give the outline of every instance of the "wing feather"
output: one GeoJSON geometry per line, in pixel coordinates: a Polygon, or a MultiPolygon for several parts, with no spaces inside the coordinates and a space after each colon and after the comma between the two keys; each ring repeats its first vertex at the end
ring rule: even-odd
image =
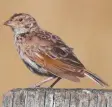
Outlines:
{"type": "MultiPolygon", "coordinates": [[[[79,80],[80,82],[79,77],[84,77],[84,70],[80,68],[76,67],[76,68],[70,65],[66,64],[61,61],[56,59],[52,59],[52,58],[44,54],[45,55],[41,55],[44,57],[44,62],[42,63],[45,63],[45,66],[42,66],[46,68],[44,69],[46,69],[51,73],[54,75],[58,76],[59,77],[67,79],[73,81],[78,82],[79,80]]],[[[35,55],[35,58],[33,58],[36,63],[40,63],[41,67],[42,61],[41,63],[39,59],[38,61],[38,57],[37,59],[35,55]]]]}
{"type": "Polygon", "coordinates": [[[43,41],[44,41],[44,45],[40,42],[39,47],[39,53],[34,52],[34,54],[36,55],[32,56],[32,60],[39,64],[39,65],[43,66],[44,63],[45,70],[46,69],[51,73],[59,77],[71,80],[77,82],[75,81],[79,81],[79,77],[84,77],[84,67],[83,65],[73,53],[73,49],[69,47],[57,36],[52,34],[52,33],[46,31],[42,31],[37,34],[37,35],[40,39],[40,41],[43,41]],[[42,61],[40,58],[40,57],[43,59],[42,61]]]}

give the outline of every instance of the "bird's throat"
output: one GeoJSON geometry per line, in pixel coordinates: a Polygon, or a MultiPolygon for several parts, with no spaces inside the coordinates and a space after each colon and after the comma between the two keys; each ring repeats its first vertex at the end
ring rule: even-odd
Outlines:
{"type": "Polygon", "coordinates": [[[18,35],[29,32],[29,30],[24,28],[14,28],[13,30],[15,35],[18,35]]]}

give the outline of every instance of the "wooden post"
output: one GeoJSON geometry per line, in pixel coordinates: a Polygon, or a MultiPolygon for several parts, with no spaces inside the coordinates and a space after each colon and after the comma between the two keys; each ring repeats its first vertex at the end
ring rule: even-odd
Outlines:
{"type": "Polygon", "coordinates": [[[112,91],[110,90],[106,90],[100,89],[102,90],[96,89],[58,89],[44,88],[40,88],[34,89],[28,88],[26,89],[16,89],[9,92],[3,97],[3,106],[1,107],[112,107],[112,91]]]}

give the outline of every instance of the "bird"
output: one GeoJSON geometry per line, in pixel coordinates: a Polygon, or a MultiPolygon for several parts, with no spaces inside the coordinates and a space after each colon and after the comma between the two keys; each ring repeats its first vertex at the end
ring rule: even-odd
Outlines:
{"type": "Polygon", "coordinates": [[[6,22],[5,20],[4,25],[8,26],[11,28],[14,33],[14,43],[18,52],[20,57],[25,64],[28,68],[29,70],[38,75],[48,77],[48,78],[35,84],[34,87],[40,87],[45,83],[52,80],[56,79],[49,87],[53,87],[62,79],[66,79],[75,82],[80,82],[81,78],[87,77],[89,78],[100,85],[104,87],[110,86],[98,76],[94,73],[91,72],[87,69],[85,67],[77,57],[75,53],[74,52],[73,48],[69,47],[60,37],[46,30],[42,29],[34,17],[33,18],[30,14],[24,13],[14,13],[6,22]]]}

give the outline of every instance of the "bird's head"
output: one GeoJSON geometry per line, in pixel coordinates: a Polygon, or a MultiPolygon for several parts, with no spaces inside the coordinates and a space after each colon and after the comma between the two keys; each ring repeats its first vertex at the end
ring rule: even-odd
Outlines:
{"type": "Polygon", "coordinates": [[[8,19],[10,20],[8,20],[3,24],[9,26],[13,29],[15,33],[25,33],[30,31],[38,27],[36,20],[30,15],[25,13],[19,13],[17,14],[18,13],[15,14],[8,19]]]}

